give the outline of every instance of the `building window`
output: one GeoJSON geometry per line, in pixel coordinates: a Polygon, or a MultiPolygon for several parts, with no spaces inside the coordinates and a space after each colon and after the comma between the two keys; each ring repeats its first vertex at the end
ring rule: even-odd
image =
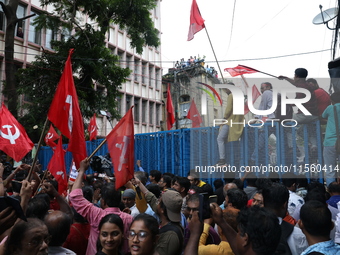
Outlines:
{"type": "Polygon", "coordinates": [[[139,66],[140,62],[137,58],[137,61],[135,58],[134,65],[134,80],[138,82],[139,72],[139,66]]]}
{"type": "MultiPolygon", "coordinates": [[[[17,22],[16,29],[16,36],[21,38],[25,37],[24,36],[25,20],[20,20],[17,22]]],[[[26,7],[22,5],[18,5],[17,12],[16,14],[19,19],[24,17],[26,12],[26,7]]]]}
{"type": "Polygon", "coordinates": [[[153,69],[153,68],[154,67],[149,67],[149,86],[152,87],[153,87],[154,83],[153,85],[154,82],[153,69]]]}
{"type": "Polygon", "coordinates": [[[150,124],[154,124],[153,118],[154,116],[154,105],[156,105],[152,102],[149,102],[149,122],[150,124]]]}
{"type": "Polygon", "coordinates": [[[119,63],[119,64],[121,68],[125,68],[126,66],[124,55],[124,52],[122,51],[118,51],[119,63]]]}
{"type": "Polygon", "coordinates": [[[71,31],[69,29],[65,28],[64,27],[61,33],[61,40],[63,41],[67,41],[71,36],[71,31]]]}
{"type": "Polygon", "coordinates": [[[121,97],[117,97],[116,99],[117,103],[117,111],[120,116],[121,114],[122,107],[121,104],[121,100],[122,102],[121,97]]]}
{"type": "Polygon", "coordinates": [[[147,64],[148,63],[144,62],[142,64],[142,84],[146,84],[146,78],[147,72],[146,74],[147,70],[147,64]]]}
{"type": "Polygon", "coordinates": [[[147,100],[142,100],[142,123],[146,123],[147,121],[147,111],[148,113],[147,104],[147,100]]]}
{"type": "Polygon", "coordinates": [[[132,97],[128,95],[126,95],[126,109],[125,110],[126,112],[130,109],[132,97]]]}
{"type": "Polygon", "coordinates": [[[30,22],[29,31],[28,39],[29,41],[40,45],[41,43],[41,30],[36,29],[36,27],[34,24],[33,26],[34,20],[38,17],[38,13],[31,11],[31,14],[36,14],[36,15],[30,18],[30,22]]]}
{"type": "Polygon", "coordinates": [[[159,126],[160,124],[160,117],[161,105],[160,104],[156,104],[156,125],[159,126]]]}
{"type": "Polygon", "coordinates": [[[134,65],[133,58],[131,55],[126,55],[126,65],[131,71],[130,75],[129,76],[130,79],[133,79],[133,72],[134,70],[133,63],[134,65]]]}
{"type": "Polygon", "coordinates": [[[156,85],[156,89],[160,90],[161,88],[161,71],[160,69],[156,69],[155,80],[156,85]]]}
{"type": "Polygon", "coordinates": [[[139,116],[140,100],[140,98],[136,97],[134,99],[134,121],[138,122],[140,121],[139,116]]]}
{"type": "Polygon", "coordinates": [[[49,29],[46,29],[46,47],[50,49],[52,49],[51,41],[56,39],[56,34],[53,30],[49,29]]]}
{"type": "MultiPolygon", "coordinates": [[[[4,31],[5,27],[5,22],[6,18],[5,20],[5,15],[1,6],[0,7],[0,30],[3,31],[4,31]]],[[[6,4],[6,1],[4,0],[0,0],[2,3],[6,4]]]]}

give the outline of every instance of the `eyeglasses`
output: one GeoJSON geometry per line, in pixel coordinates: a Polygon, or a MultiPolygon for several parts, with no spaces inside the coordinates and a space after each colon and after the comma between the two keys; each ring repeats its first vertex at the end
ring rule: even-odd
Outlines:
{"type": "Polygon", "coordinates": [[[128,237],[126,237],[130,240],[132,240],[136,237],[134,236],[137,236],[137,239],[142,242],[148,237],[148,233],[144,231],[141,231],[137,233],[134,231],[128,231],[128,237]]]}
{"type": "Polygon", "coordinates": [[[47,244],[49,244],[51,240],[51,236],[50,235],[44,238],[40,237],[41,238],[35,238],[28,243],[29,246],[36,247],[41,246],[43,243],[44,242],[47,244]]]}
{"type": "Polygon", "coordinates": [[[186,209],[190,212],[191,211],[196,212],[194,211],[199,211],[199,208],[192,208],[187,206],[186,209]]]}

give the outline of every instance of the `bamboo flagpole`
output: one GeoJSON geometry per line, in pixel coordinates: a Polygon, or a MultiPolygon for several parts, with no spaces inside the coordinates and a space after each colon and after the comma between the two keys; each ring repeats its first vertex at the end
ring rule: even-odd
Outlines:
{"type": "Polygon", "coordinates": [[[37,148],[36,153],[33,160],[32,165],[29,171],[28,175],[26,179],[27,180],[29,181],[32,175],[32,171],[33,172],[36,165],[37,160],[38,156],[38,153],[40,149],[44,135],[44,133],[45,133],[48,121],[48,118],[46,118],[43,128],[42,132],[41,133],[37,148]]]}

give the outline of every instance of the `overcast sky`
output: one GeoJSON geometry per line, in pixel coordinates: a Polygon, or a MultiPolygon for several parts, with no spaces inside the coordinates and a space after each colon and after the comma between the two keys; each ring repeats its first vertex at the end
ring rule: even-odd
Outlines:
{"type": "MultiPolygon", "coordinates": [[[[205,24],[209,34],[222,70],[228,67],[235,67],[240,63],[274,75],[283,75],[292,77],[295,69],[299,67],[305,67],[309,72],[309,77],[317,78],[328,77],[328,70],[327,65],[332,56],[330,50],[320,53],[264,60],[243,60],[246,59],[255,59],[326,50],[332,48],[332,39],[334,32],[330,30],[324,25],[315,25],[311,22],[315,16],[320,13],[319,5],[323,5],[323,10],[335,7],[338,1],[308,0],[283,0],[279,1],[267,0],[237,0],[233,19],[234,0],[197,0],[202,16],[205,20],[205,24]],[[231,35],[232,19],[233,21],[233,29],[231,35]]],[[[192,0],[161,0],[162,59],[164,70],[163,74],[167,73],[167,69],[182,58],[187,59],[191,56],[206,56],[206,62],[211,66],[217,67],[205,30],[200,31],[191,42],[187,40],[190,17],[190,11],[192,0]]],[[[267,77],[259,74],[250,74],[246,77],[267,77]]],[[[228,73],[222,73],[225,78],[230,77],[228,73]]],[[[329,22],[329,27],[334,27],[333,22],[329,22]]]]}

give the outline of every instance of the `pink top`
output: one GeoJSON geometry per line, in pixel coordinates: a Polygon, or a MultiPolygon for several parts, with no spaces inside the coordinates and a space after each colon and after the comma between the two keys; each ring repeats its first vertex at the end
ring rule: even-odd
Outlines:
{"type": "MultiPolygon", "coordinates": [[[[86,218],[91,226],[90,234],[87,248],[86,255],[92,255],[96,254],[96,243],[99,235],[98,226],[102,218],[108,214],[115,214],[121,217],[123,221],[124,225],[124,236],[127,237],[130,226],[133,219],[131,215],[123,212],[117,207],[110,207],[105,209],[99,208],[95,206],[90,202],[83,197],[83,193],[81,189],[75,189],[70,193],[69,197],[70,201],[77,212],[85,218],[86,218]]],[[[128,252],[128,242],[127,238],[123,238],[123,252],[124,254],[128,252]]]]}

